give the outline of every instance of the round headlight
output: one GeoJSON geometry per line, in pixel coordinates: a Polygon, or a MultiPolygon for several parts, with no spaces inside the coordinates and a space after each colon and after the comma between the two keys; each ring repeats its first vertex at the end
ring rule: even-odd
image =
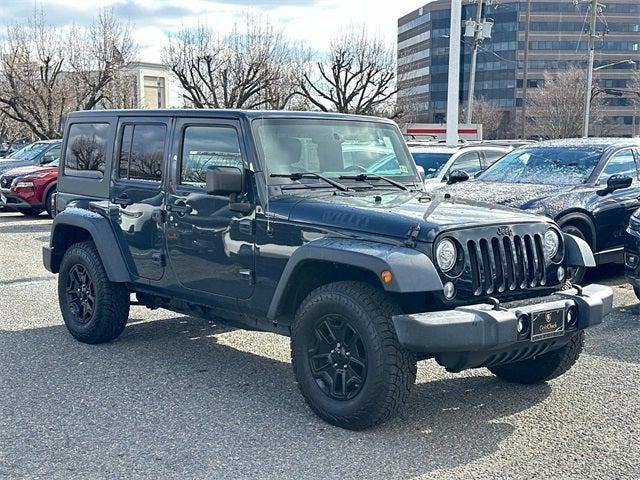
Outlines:
{"type": "Polygon", "coordinates": [[[443,272],[447,272],[453,269],[456,263],[457,259],[457,249],[455,245],[452,241],[448,239],[444,239],[437,244],[436,251],[436,261],[438,266],[443,272]]]}
{"type": "Polygon", "coordinates": [[[552,229],[548,229],[544,236],[544,251],[546,259],[552,259],[558,252],[560,244],[560,238],[558,233],[552,229]]]}

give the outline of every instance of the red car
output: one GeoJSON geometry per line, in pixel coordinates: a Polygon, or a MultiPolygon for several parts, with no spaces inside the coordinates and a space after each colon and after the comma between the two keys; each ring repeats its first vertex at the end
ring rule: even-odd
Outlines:
{"type": "Polygon", "coordinates": [[[58,160],[44,166],[36,166],[22,167],[9,170],[0,176],[0,206],[9,211],[17,211],[28,216],[40,215],[44,210],[52,219],[55,215],[54,196],[56,191],[58,174],[58,160]]]}

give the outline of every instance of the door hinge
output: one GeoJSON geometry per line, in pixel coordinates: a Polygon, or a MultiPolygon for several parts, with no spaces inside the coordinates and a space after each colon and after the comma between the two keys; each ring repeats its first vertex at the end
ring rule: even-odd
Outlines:
{"type": "Polygon", "coordinates": [[[160,253],[155,253],[151,255],[151,258],[152,262],[162,267],[166,267],[166,258],[164,254],[160,253]]]}
{"type": "Polygon", "coordinates": [[[238,222],[238,226],[240,233],[242,233],[248,235],[254,235],[254,226],[255,222],[251,219],[243,219],[238,222]]]}
{"type": "Polygon", "coordinates": [[[254,283],[254,278],[253,271],[249,269],[243,269],[239,270],[240,277],[241,276],[248,279],[251,285],[255,284],[254,283]]]}

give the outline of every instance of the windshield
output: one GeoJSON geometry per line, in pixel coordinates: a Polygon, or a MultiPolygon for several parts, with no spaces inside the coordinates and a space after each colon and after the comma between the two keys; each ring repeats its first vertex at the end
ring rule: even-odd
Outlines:
{"type": "Polygon", "coordinates": [[[412,155],[417,165],[423,167],[425,172],[425,179],[435,178],[440,171],[453,154],[454,153],[436,153],[432,152],[428,153],[424,152],[412,152],[412,155]]]}
{"type": "MultiPolygon", "coordinates": [[[[262,119],[254,121],[253,126],[256,136],[258,153],[265,165],[268,175],[282,175],[306,172],[316,173],[331,178],[364,173],[393,177],[400,181],[413,182],[417,181],[412,159],[406,152],[403,140],[398,130],[393,126],[376,122],[357,121],[302,119],[262,119]]],[[[302,181],[316,183],[319,179],[305,177],[302,181]]]]}
{"type": "Polygon", "coordinates": [[[7,157],[13,159],[11,160],[26,161],[32,160],[37,156],[46,149],[50,145],[47,143],[32,143],[13,153],[7,157]]]}
{"type": "Polygon", "coordinates": [[[596,167],[603,153],[604,149],[600,147],[583,148],[561,147],[530,147],[532,148],[519,149],[505,155],[480,175],[477,180],[491,182],[539,184],[554,185],[572,185],[584,183],[596,167]]]}

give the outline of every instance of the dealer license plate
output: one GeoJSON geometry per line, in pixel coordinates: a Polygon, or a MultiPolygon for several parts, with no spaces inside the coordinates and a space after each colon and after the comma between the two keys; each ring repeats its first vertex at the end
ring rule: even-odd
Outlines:
{"type": "Polygon", "coordinates": [[[532,321],[531,326],[531,341],[539,341],[564,335],[565,329],[564,315],[566,310],[562,309],[557,309],[555,310],[551,310],[532,313],[531,317],[532,321]]]}

